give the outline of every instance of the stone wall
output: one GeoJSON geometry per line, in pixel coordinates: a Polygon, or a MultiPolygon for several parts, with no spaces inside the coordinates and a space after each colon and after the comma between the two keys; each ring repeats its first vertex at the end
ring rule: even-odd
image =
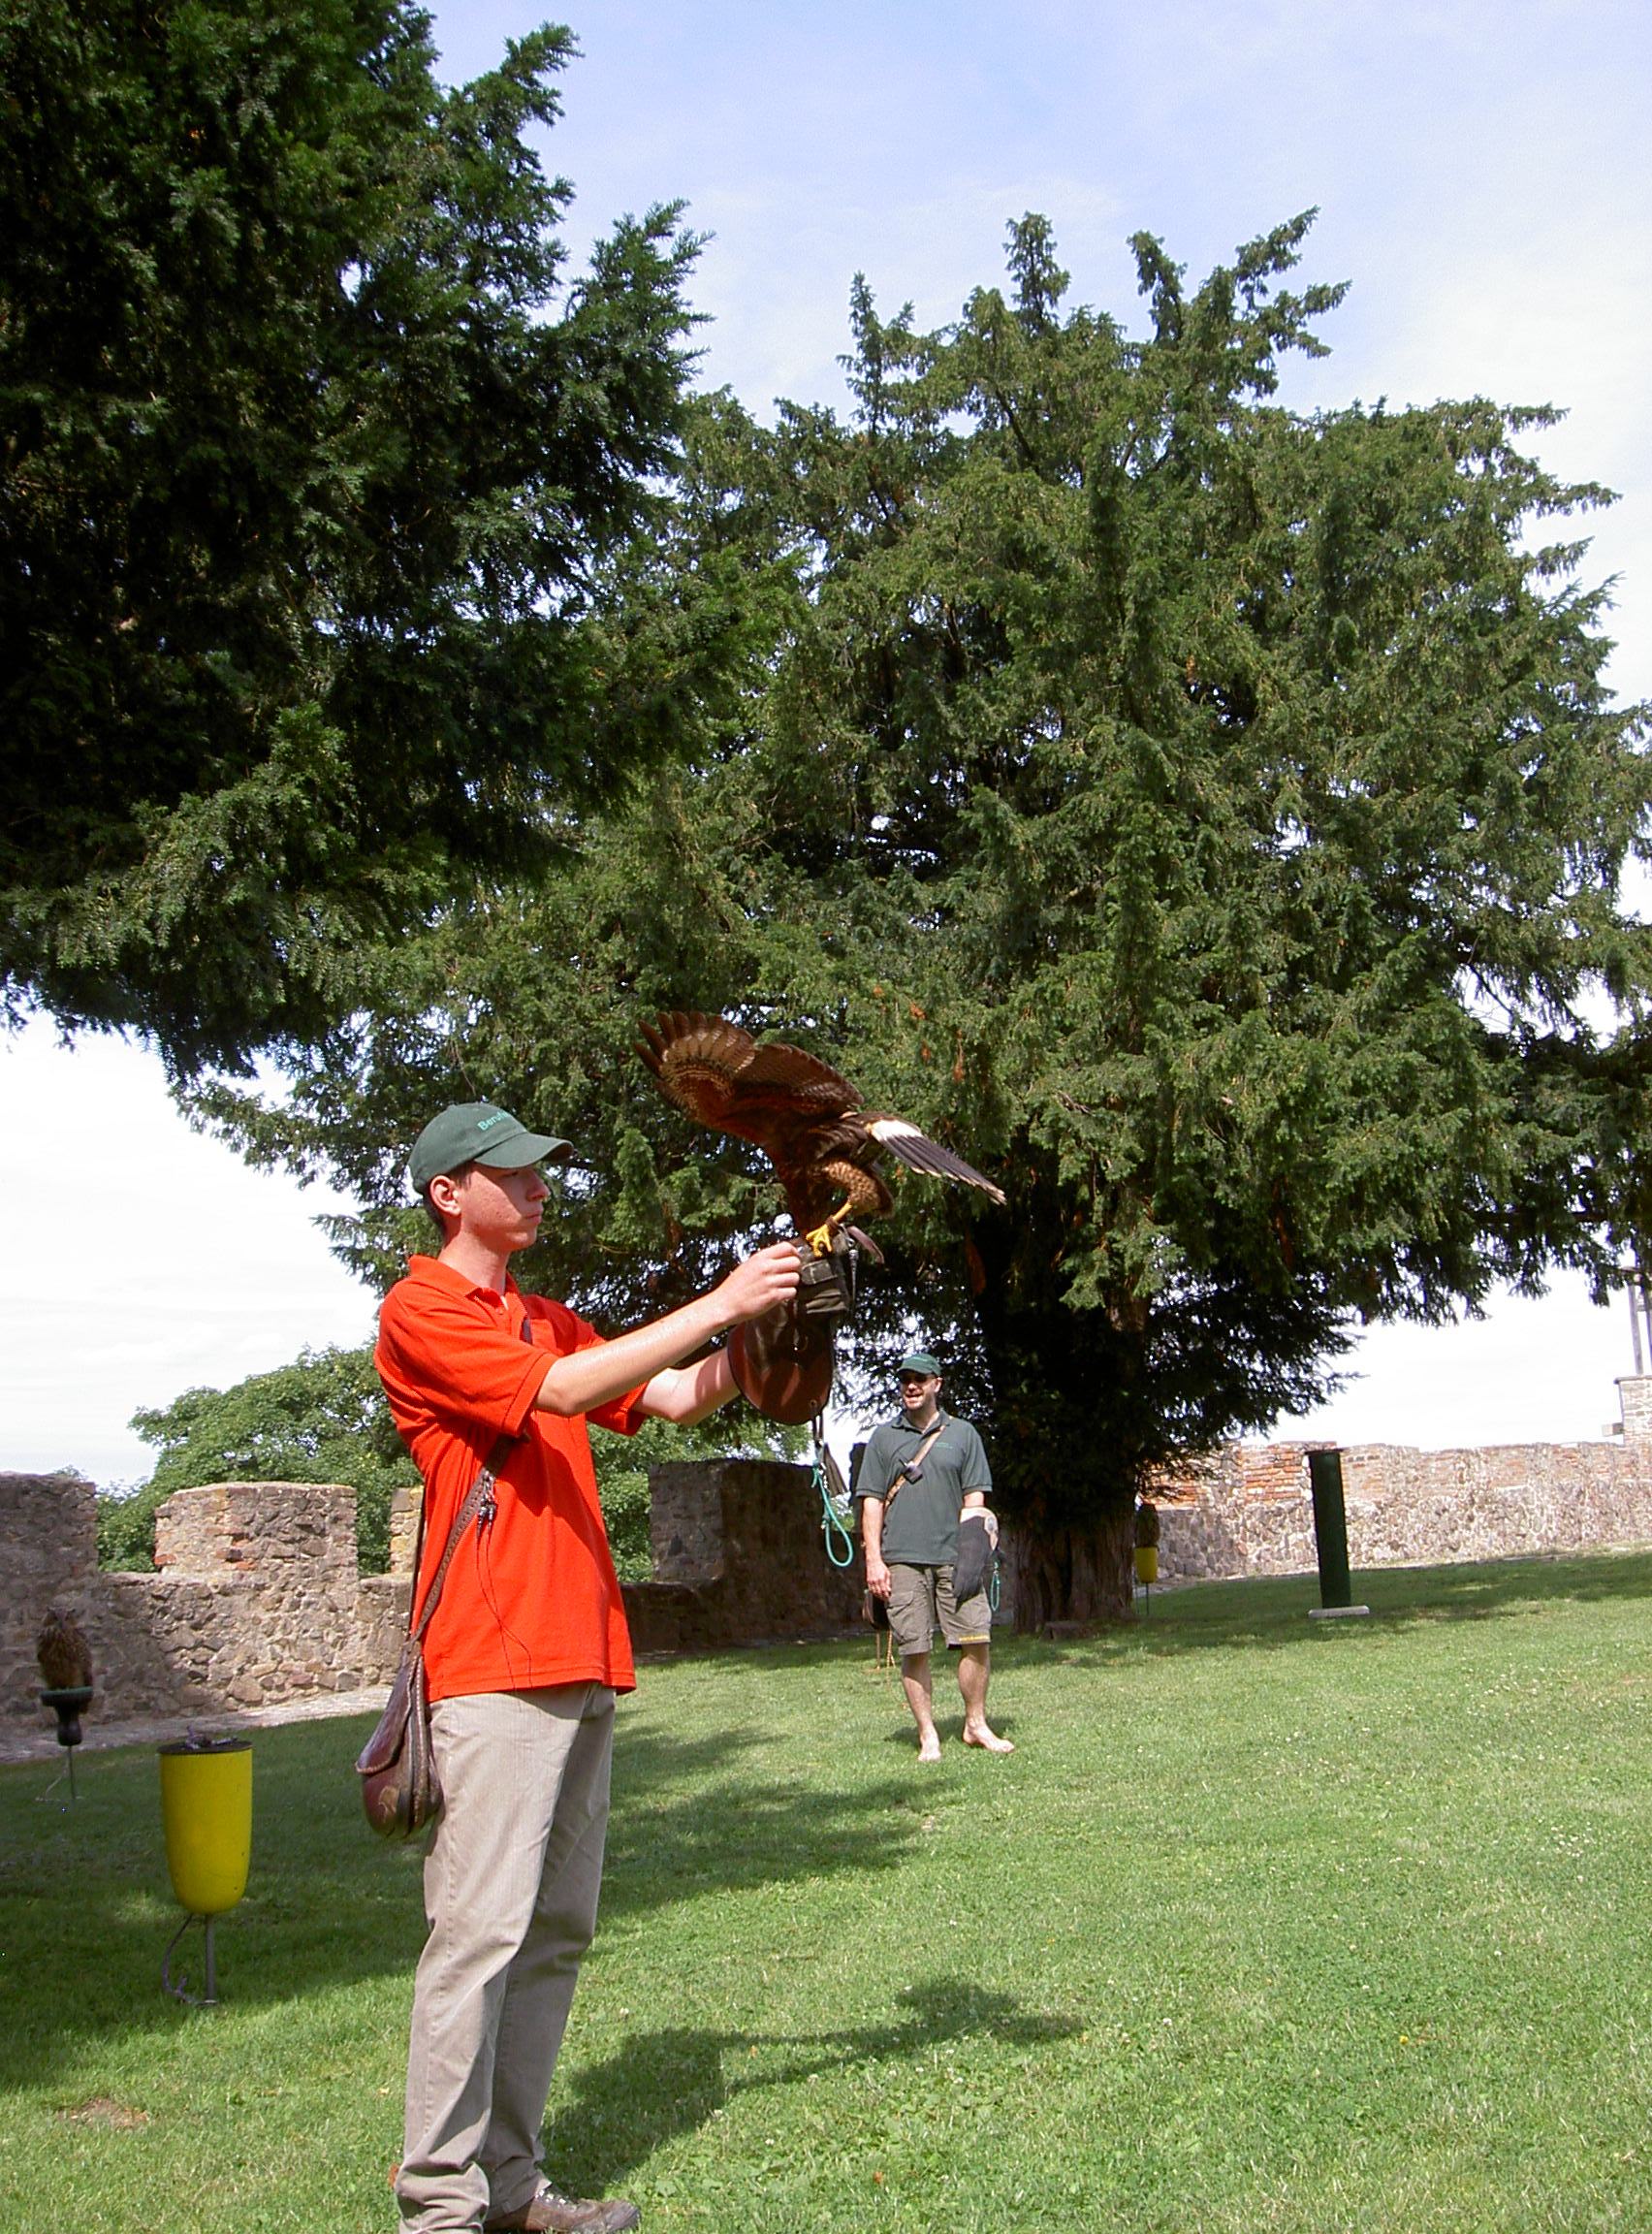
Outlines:
{"type": "Polygon", "coordinates": [[[1621,1417],[1621,1433],[1626,1443],[1652,1442],[1652,1376],[1623,1377],[1617,1381],[1621,1417]]]}
{"type": "MultiPolygon", "coordinates": [[[[1621,1441],[1431,1452],[1397,1446],[1358,1446],[1341,1451],[1350,1568],[1443,1564],[1652,1542],[1652,1444],[1627,1432],[1621,1441]]],[[[1313,1570],[1317,1560],[1308,1463],[1310,1444],[1226,1447],[1197,1470],[1160,1481],[1154,1492],[1160,1518],[1160,1572],[1163,1582],[1313,1570]]]]}
{"type": "Polygon", "coordinates": [[[355,1556],[355,1491],[345,1486],[234,1483],[177,1492],[157,1514],[156,1574],[100,1573],[96,1565],[95,1491],[76,1476],[0,1476],[0,1561],[12,1584],[0,1602],[0,1725],[42,1726],[35,1638],[48,1606],[74,1613],[91,1644],[97,1695],[90,1712],[123,1718],[201,1715],[370,1686],[388,1676],[405,1621],[406,1578],[359,1576],[355,1556]]]}
{"type": "MultiPolygon", "coordinates": [[[[75,1614],[93,1650],[96,1695],[90,1714],[110,1718],[201,1717],[388,1683],[404,1633],[420,1492],[398,1491],[391,1517],[392,1574],[363,1578],[355,1561],[355,1491],[345,1486],[233,1483],[178,1491],[158,1511],[155,1574],[103,1574],[97,1570],[95,1490],[77,1476],[0,1476],[0,1562],[9,1583],[0,1605],[0,1730],[47,1732],[34,1642],[48,1607],[75,1614]]],[[[624,1590],[636,1649],[668,1651],[835,1634],[856,1615],[859,1585],[828,1565],[821,1545],[819,1504],[808,1467],[729,1461],[665,1467],[653,1477],[653,1527],[662,1579],[624,1590]]]]}
{"type": "MultiPolygon", "coordinates": [[[[76,1475],[0,1475],[0,1734],[46,1731],[34,1640],[49,1606],[75,1614],[92,1644],[99,1718],[196,1717],[364,1689],[390,1679],[405,1626],[419,1492],[398,1492],[392,1516],[392,1574],[362,1578],[355,1567],[355,1492],[339,1485],[228,1484],[177,1492],[159,1512],[155,1575],[97,1571],[95,1490],[76,1475]]],[[[1622,1382],[1623,1433],[1602,1442],[1440,1452],[1369,1445],[1342,1452],[1351,1568],[1444,1563],[1652,1541],[1652,1376],[1622,1382]]],[[[653,1581],[624,1588],[636,1649],[665,1652],[836,1635],[858,1620],[859,1569],[836,1570],[824,1554],[819,1501],[808,1467],[716,1460],[665,1466],[651,1473],[653,1581]]],[[[1197,1470],[1160,1482],[1160,1577],[1165,1581],[1313,1570],[1316,1551],[1305,1443],[1227,1447],[1197,1470]]]]}
{"type": "Polygon", "coordinates": [[[767,1461],[733,1460],[670,1464],[650,1469],[652,1582],[624,1586],[634,1644],[639,1651],[665,1651],[832,1636],[858,1620],[863,1585],[857,1566],[840,1571],[828,1560],[822,1537],[820,1498],[809,1467],[767,1461]]]}
{"type": "Polygon", "coordinates": [[[90,1635],[93,1624],[91,1600],[96,1574],[95,1491],[92,1484],[70,1472],[44,1476],[0,1473],[0,1573],[6,1580],[0,1595],[0,1721],[50,1728],[37,1700],[42,1684],[34,1644],[47,1610],[53,1607],[73,1615],[90,1635]]]}

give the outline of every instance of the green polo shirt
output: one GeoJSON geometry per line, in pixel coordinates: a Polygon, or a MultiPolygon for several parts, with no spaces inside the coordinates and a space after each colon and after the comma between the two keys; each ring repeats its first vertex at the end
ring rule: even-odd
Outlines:
{"type": "MultiPolygon", "coordinates": [[[[936,1422],[942,1430],[924,1453],[919,1481],[903,1483],[894,1498],[885,1502],[881,1550],[885,1563],[921,1566],[949,1566],[956,1559],[959,1513],[966,1493],[991,1491],[991,1474],[979,1435],[970,1424],[938,1412],[936,1422]]],[[[855,1496],[884,1499],[903,1464],[914,1458],[929,1430],[913,1427],[904,1415],[875,1428],[863,1456],[855,1496]]]]}

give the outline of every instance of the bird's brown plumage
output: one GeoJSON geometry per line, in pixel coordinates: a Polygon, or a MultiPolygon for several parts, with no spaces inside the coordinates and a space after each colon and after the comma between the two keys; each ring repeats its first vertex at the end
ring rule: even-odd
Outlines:
{"type": "Polygon", "coordinates": [[[37,1658],[47,1688],[60,1690],[91,1687],[92,1662],[89,1644],[75,1618],[53,1608],[47,1612],[37,1637],[37,1658]]]}
{"type": "Polygon", "coordinates": [[[779,1042],[758,1043],[729,1020],[694,1012],[668,1012],[643,1028],[637,1051],[670,1100],[704,1126],[750,1141],[773,1161],[798,1233],[813,1237],[853,1218],[877,1216],[891,1207],[893,1197],[874,1165],[885,1152],[911,1169],[974,1187],[1001,1205],[1003,1193],[966,1161],[893,1113],[867,1110],[858,1090],[830,1067],[801,1049],[779,1042]]]}

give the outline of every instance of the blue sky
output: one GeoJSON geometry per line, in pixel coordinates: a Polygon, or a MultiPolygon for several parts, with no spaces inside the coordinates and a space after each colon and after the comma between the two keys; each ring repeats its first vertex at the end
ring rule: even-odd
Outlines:
{"type": "MultiPolygon", "coordinates": [[[[925,324],[952,317],[972,286],[1000,278],[1005,223],[1032,208],[1050,217],[1076,300],[1138,321],[1128,236],[1149,230],[1197,277],[1243,240],[1317,205],[1302,276],[1352,284],[1323,331],[1334,354],[1291,371],[1286,399],[1301,406],[1480,393],[1569,412],[1536,446],[1557,472],[1608,483],[1623,501],[1592,522],[1587,579],[1619,576],[1612,682],[1623,698],[1652,697],[1652,11],[1608,0],[1373,6],[1361,0],[1071,5],[882,0],[882,5],[595,0],[572,18],[581,45],[547,162],[576,185],[569,238],[580,250],[620,212],[681,198],[706,239],[692,292],[704,314],[702,377],[766,413],[775,397],[835,400],[850,279],[862,271],[886,311],[909,300],[925,324]]],[[[77,1465],[99,1482],[141,1478],[149,1459],[124,1426],[133,1407],[286,1361],[302,1344],[365,1338],[372,1301],[333,1264],[309,1219],[329,1204],[193,1135],[170,1110],[152,1056],[109,1040],[65,1055],[39,1025],[0,1048],[0,1151],[14,1173],[48,1157],[64,1182],[22,1189],[0,1307],[9,1393],[0,1466],[77,1465]],[[164,1240],[171,1207],[205,1204],[209,1239],[184,1261],[164,1240]]],[[[1382,1329],[1366,1341],[1350,1394],[1306,1425],[1318,1434],[1431,1444],[1596,1435],[1616,1412],[1612,1378],[1631,1369],[1627,1312],[1593,1310],[1570,1282],[1541,1303],[1501,1303],[1483,1324],[1443,1332],[1382,1329]]],[[[447,76],[471,76],[539,18],[535,8],[474,0],[433,11],[447,76]]]]}

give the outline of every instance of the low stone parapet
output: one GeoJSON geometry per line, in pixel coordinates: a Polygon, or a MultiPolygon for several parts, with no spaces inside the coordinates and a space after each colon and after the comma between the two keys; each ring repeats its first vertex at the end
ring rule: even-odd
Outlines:
{"type": "Polygon", "coordinates": [[[301,1570],[317,1578],[353,1580],[358,1566],[355,1543],[356,1492],[342,1484],[234,1482],[176,1490],[156,1512],[154,1565],[158,1571],[182,1577],[232,1574],[270,1577],[282,1570],[301,1570]]]}
{"type": "Polygon", "coordinates": [[[34,1642],[49,1607],[74,1615],[86,1636],[93,1659],[92,1717],[188,1717],[263,1708],[291,1699],[348,1692],[384,1680],[394,1667],[406,1615],[407,1579],[359,1576],[355,1548],[355,1491],[344,1485],[231,1483],[176,1492],[157,1513],[157,1573],[98,1572],[95,1490],[75,1476],[0,1476],[0,1552],[11,1585],[0,1604],[0,1721],[9,1727],[45,1728],[34,1642]]]}
{"type": "MultiPolygon", "coordinates": [[[[1628,1438],[1572,1445],[1515,1445],[1435,1452],[1401,1446],[1358,1445],[1341,1452],[1350,1567],[1354,1569],[1456,1563],[1652,1542],[1652,1444],[1628,1438]]],[[[1307,1457],[1310,1444],[1225,1447],[1194,1470],[1162,1476],[1153,1486],[1160,1519],[1160,1571],[1161,1582],[1311,1571],[1318,1564],[1307,1457]]]]}
{"type": "Polygon", "coordinates": [[[650,1470],[651,1532],[654,1581],[626,1587],[627,1610],[635,1610],[634,1633],[650,1634],[657,1623],[689,1623],[685,1601],[660,1599],[658,1615],[650,1609],[649,1593],[687,1588],[698,1608],[691,1620],[706,1648],[721,1644],[831,1636],[857,1620],[863,1586],[856,1568],[839,1569],[827,1557],[820,1498],[810,1467],[778,1462],[733,1459],[667,1464],[650,1470]]]}
{"type": "MultiPolygon", "coordinates": [[[[157,1513],[157,1573],[99,1573],[94,1487],[76,1476],[0,1476],[0,1554],[10,1585],[0,1604],[0,1722],[7,1730],[48,1732],[34,1644],[48,1607],[73,1614],[84,1631],[94,1658],[93,1718],[146,1719],[254,1712],[287,1702],[353,1692],[390,1679],[405,1636],[419,1496],[398,1494],[391,1538],[397,1573],[362,1577],[356,1568],[355,1491],[343,1485],[233,1483],[178,1491],[157,1513]]],[[[670,1576],[624,1593],[638,1651],[708,1650],[746,1643],[833,1634],[854,1618],[859,1586],[826,1561],[810,1468],[721,1460],[660,1469],[654,1525],[670,1576]]]]}

